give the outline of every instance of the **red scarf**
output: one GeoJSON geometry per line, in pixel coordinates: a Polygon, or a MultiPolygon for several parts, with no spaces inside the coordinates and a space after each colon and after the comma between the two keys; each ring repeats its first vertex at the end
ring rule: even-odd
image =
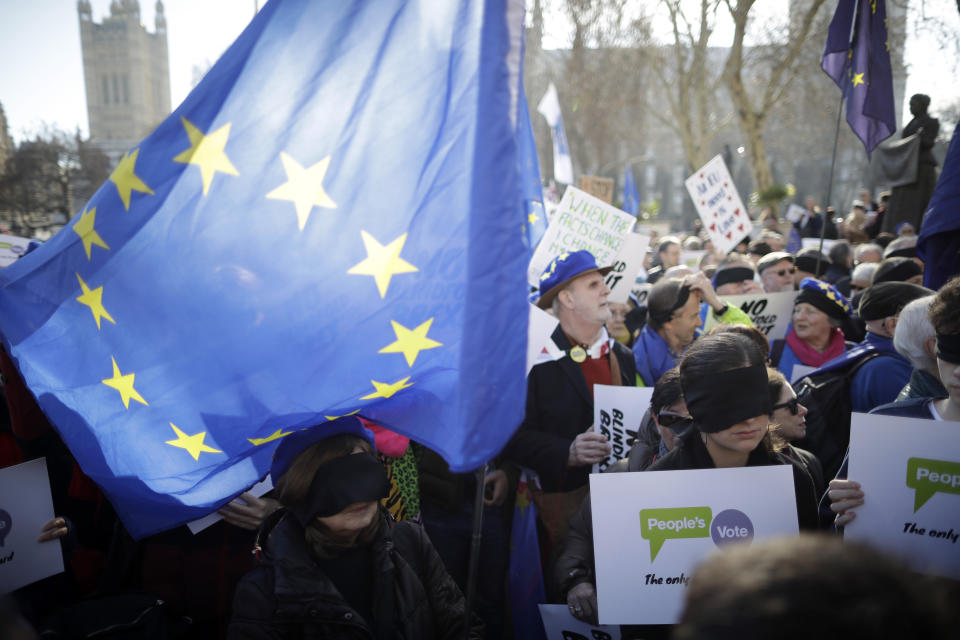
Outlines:
{"type": "Polygon", "coordinates": [[[830,341],[826,349],[821,353],[797,337],[793,328],[786,336],[786,341],[800,362],[806,366],[819,367],[836,357],[842,355],[845,351],[845,340],[843,332],[838,328],[833,328],[830,341]]]}

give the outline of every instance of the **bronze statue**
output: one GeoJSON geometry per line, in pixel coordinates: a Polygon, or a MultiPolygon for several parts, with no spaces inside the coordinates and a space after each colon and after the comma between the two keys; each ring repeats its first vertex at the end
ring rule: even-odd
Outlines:
{"type": "Polygon", "coordinates": [[[910,112],[915,117],[904,127],[900,138],[906,138],[914,134],[919,134],[919,149],[915,182],[893,188],[883,222],[882,230],[892,232],[903,222],[907,222],[918,230],[937,181],[937,162],[932,152],[939,130],[939,120],[927,114],[930,102],[929,96],[922,94],[914,94],[910,100],[910,112]]]}

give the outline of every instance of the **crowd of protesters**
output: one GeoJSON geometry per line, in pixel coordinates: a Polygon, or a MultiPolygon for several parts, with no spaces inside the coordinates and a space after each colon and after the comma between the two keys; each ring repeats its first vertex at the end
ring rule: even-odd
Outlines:
{"type": "Polygon", "coordinates": [[[680,626],[623,627],[623,637],[711,637],[720,624],[743,630],[743,637],[777,637],[787,624],[821,634],[823,626],[781,603],[788,599],[807,604],[826,621],[852,619],[834,608],[875,598],[858,620],[886,634],[915,624],[929,638],[946,637],[958,620],[937,598],[957,593],[956,583],[933,582],[923,600],[895,562],[867,548],[838,546],[837,538],[866,498],[856,478],[846,478],[850,411],[960,421],[960,276],[934,291],[926,288],[912,224],[881,234],[887,193],[875,204],[865,192],[845,217],[821,211],[810,198],[801,217],[787,223],[768,210],[757,218],[754,237],[720,256],[704,231],[655,238],[639,281],[650,285],[644,302],[608,303],[607,271],[587,250],[564,253],[552,259],[532,297],[558,320],[551,351],[529,371],[523,422],[484,474],[454,474],[435,452],[354,416],[282,439],[270,471],[275,489],[264,497],[246,493],[219,510],[222,520],[193,536],[184,528],[133,541],[96,485],[85,476],[41,411],[6,354],[1,354],[7,420],[0,432],[0,468],[45,455],[57,517],[36,534],[47,544],[62,544],[67,571],[18,590],[0,605],[0,637],[89,637],[126,623],[132,638],[513,638],[507,582],[510,525],[520,470],[535,478],[541,565],[549,602],[565,603],[574,617],[597,624],[597,599],[588,475],[612,451],[609,441],[594,429],[594,385],[653,386],[652,400],[628,452],[607,473],[784,465],[792,471],[799,529],[815,536],[707,561],[689,587],[688,607],[680,626]],[[796,292],[791,325],[784,339],[770,341],[726,295],[796,292]],[[820,375],[838,371],[850,376],[844,415],[811,416],[793,386],[804,366],[820,375]],[[483,494],[482,544],[477,572],[468,572],[476,494],[483,494]],[[738,569],[769,566],[763,586],[736,583],[738,569]],[[823,230],[835,241],[827,253],[795,246],[802,237],[818,237],[823,230]],[[903,593],[899,603],[877,587],[885,580],[903,593]],[[681,264],[681,251],[704,251],[695,265],[681,264]],[[467,618],[464,592],[474,586],[473,616],[467,618]],[[704,336],[702,328],[708,313],[718,325],[704,336]],[[834,591],[812,589],[824,578],[834,591]]]}

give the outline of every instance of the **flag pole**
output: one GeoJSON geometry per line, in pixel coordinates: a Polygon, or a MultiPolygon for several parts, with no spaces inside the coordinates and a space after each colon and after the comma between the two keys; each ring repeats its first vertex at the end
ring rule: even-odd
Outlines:
{"type": "Polygon", "coordinates": [[[841,97],[838,108],[838,114],[836,124],[832,156],[828,181],[828,185],[825,204],[824,205],[824,216],[821,227],[819,246],[815,270],[815,276],[819,274],[825,236],[827,227],[828,217],[828,211],[832,194],[833,183],[838,144],[843,108],[845,92],[841,92],[841,97]]]}
{"type": "Polygon", "coordinates": [[[464,639],[468,640],[470,635],[472,611],[476,593],[476,576],[479,563],[480,549],[482,534],[482,520],[484,503],[485,481],[488,464],[485,463],[482,467],[478,468],[475,473],[476,487],[473,520],[473,528],[466,589],[465,604],[464,639]]]}

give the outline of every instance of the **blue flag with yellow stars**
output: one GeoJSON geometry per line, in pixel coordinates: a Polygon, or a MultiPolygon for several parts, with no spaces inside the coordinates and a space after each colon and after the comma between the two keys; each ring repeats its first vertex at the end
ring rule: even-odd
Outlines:
{"type": "Polygon", "coordinates": [[[518,157],[526,219],[524,225],[527,243],[531,251],[535,249],[546,230],[547,222],[543,201],[542,184],[536,145],[526,97],[521,86],[521,98],[518,103],[518,157]]]}
{"type": "Polygon", "coordinates": [[[639,214],[639,194],[633,178],[631,167],[626,164],[625,169],[622,202],[622,210],[635,217],[639,214]]]}
{"type": "Polygon", "coordinates": [[[847,105],[846,120],[865,146],[868,156],[877,145],[896,131],[896,122],[892,76],[884,0],[839,0],[835,14],[830,24],[825,48],[821,63],[822,68],[842,90],[847,105]]]}
{"type": "Polygon", "coordinates": [[[176,111],[122,158],[110,177],[67,227],[43,246],[0,272],[0,329],[5,347],[84,471],[105,490],[131,534],[138,538],[192,520],[223,504],[266,474],[277,441],[294,431],[355,412],[441,452],[455,472],[469,470],[495,456],[523,417],[527,309],[525,275],[528,253],[520,231],[524,217],[516,149],[523,6],[516,0],[461,3],[271,0],[176,111]]]}

